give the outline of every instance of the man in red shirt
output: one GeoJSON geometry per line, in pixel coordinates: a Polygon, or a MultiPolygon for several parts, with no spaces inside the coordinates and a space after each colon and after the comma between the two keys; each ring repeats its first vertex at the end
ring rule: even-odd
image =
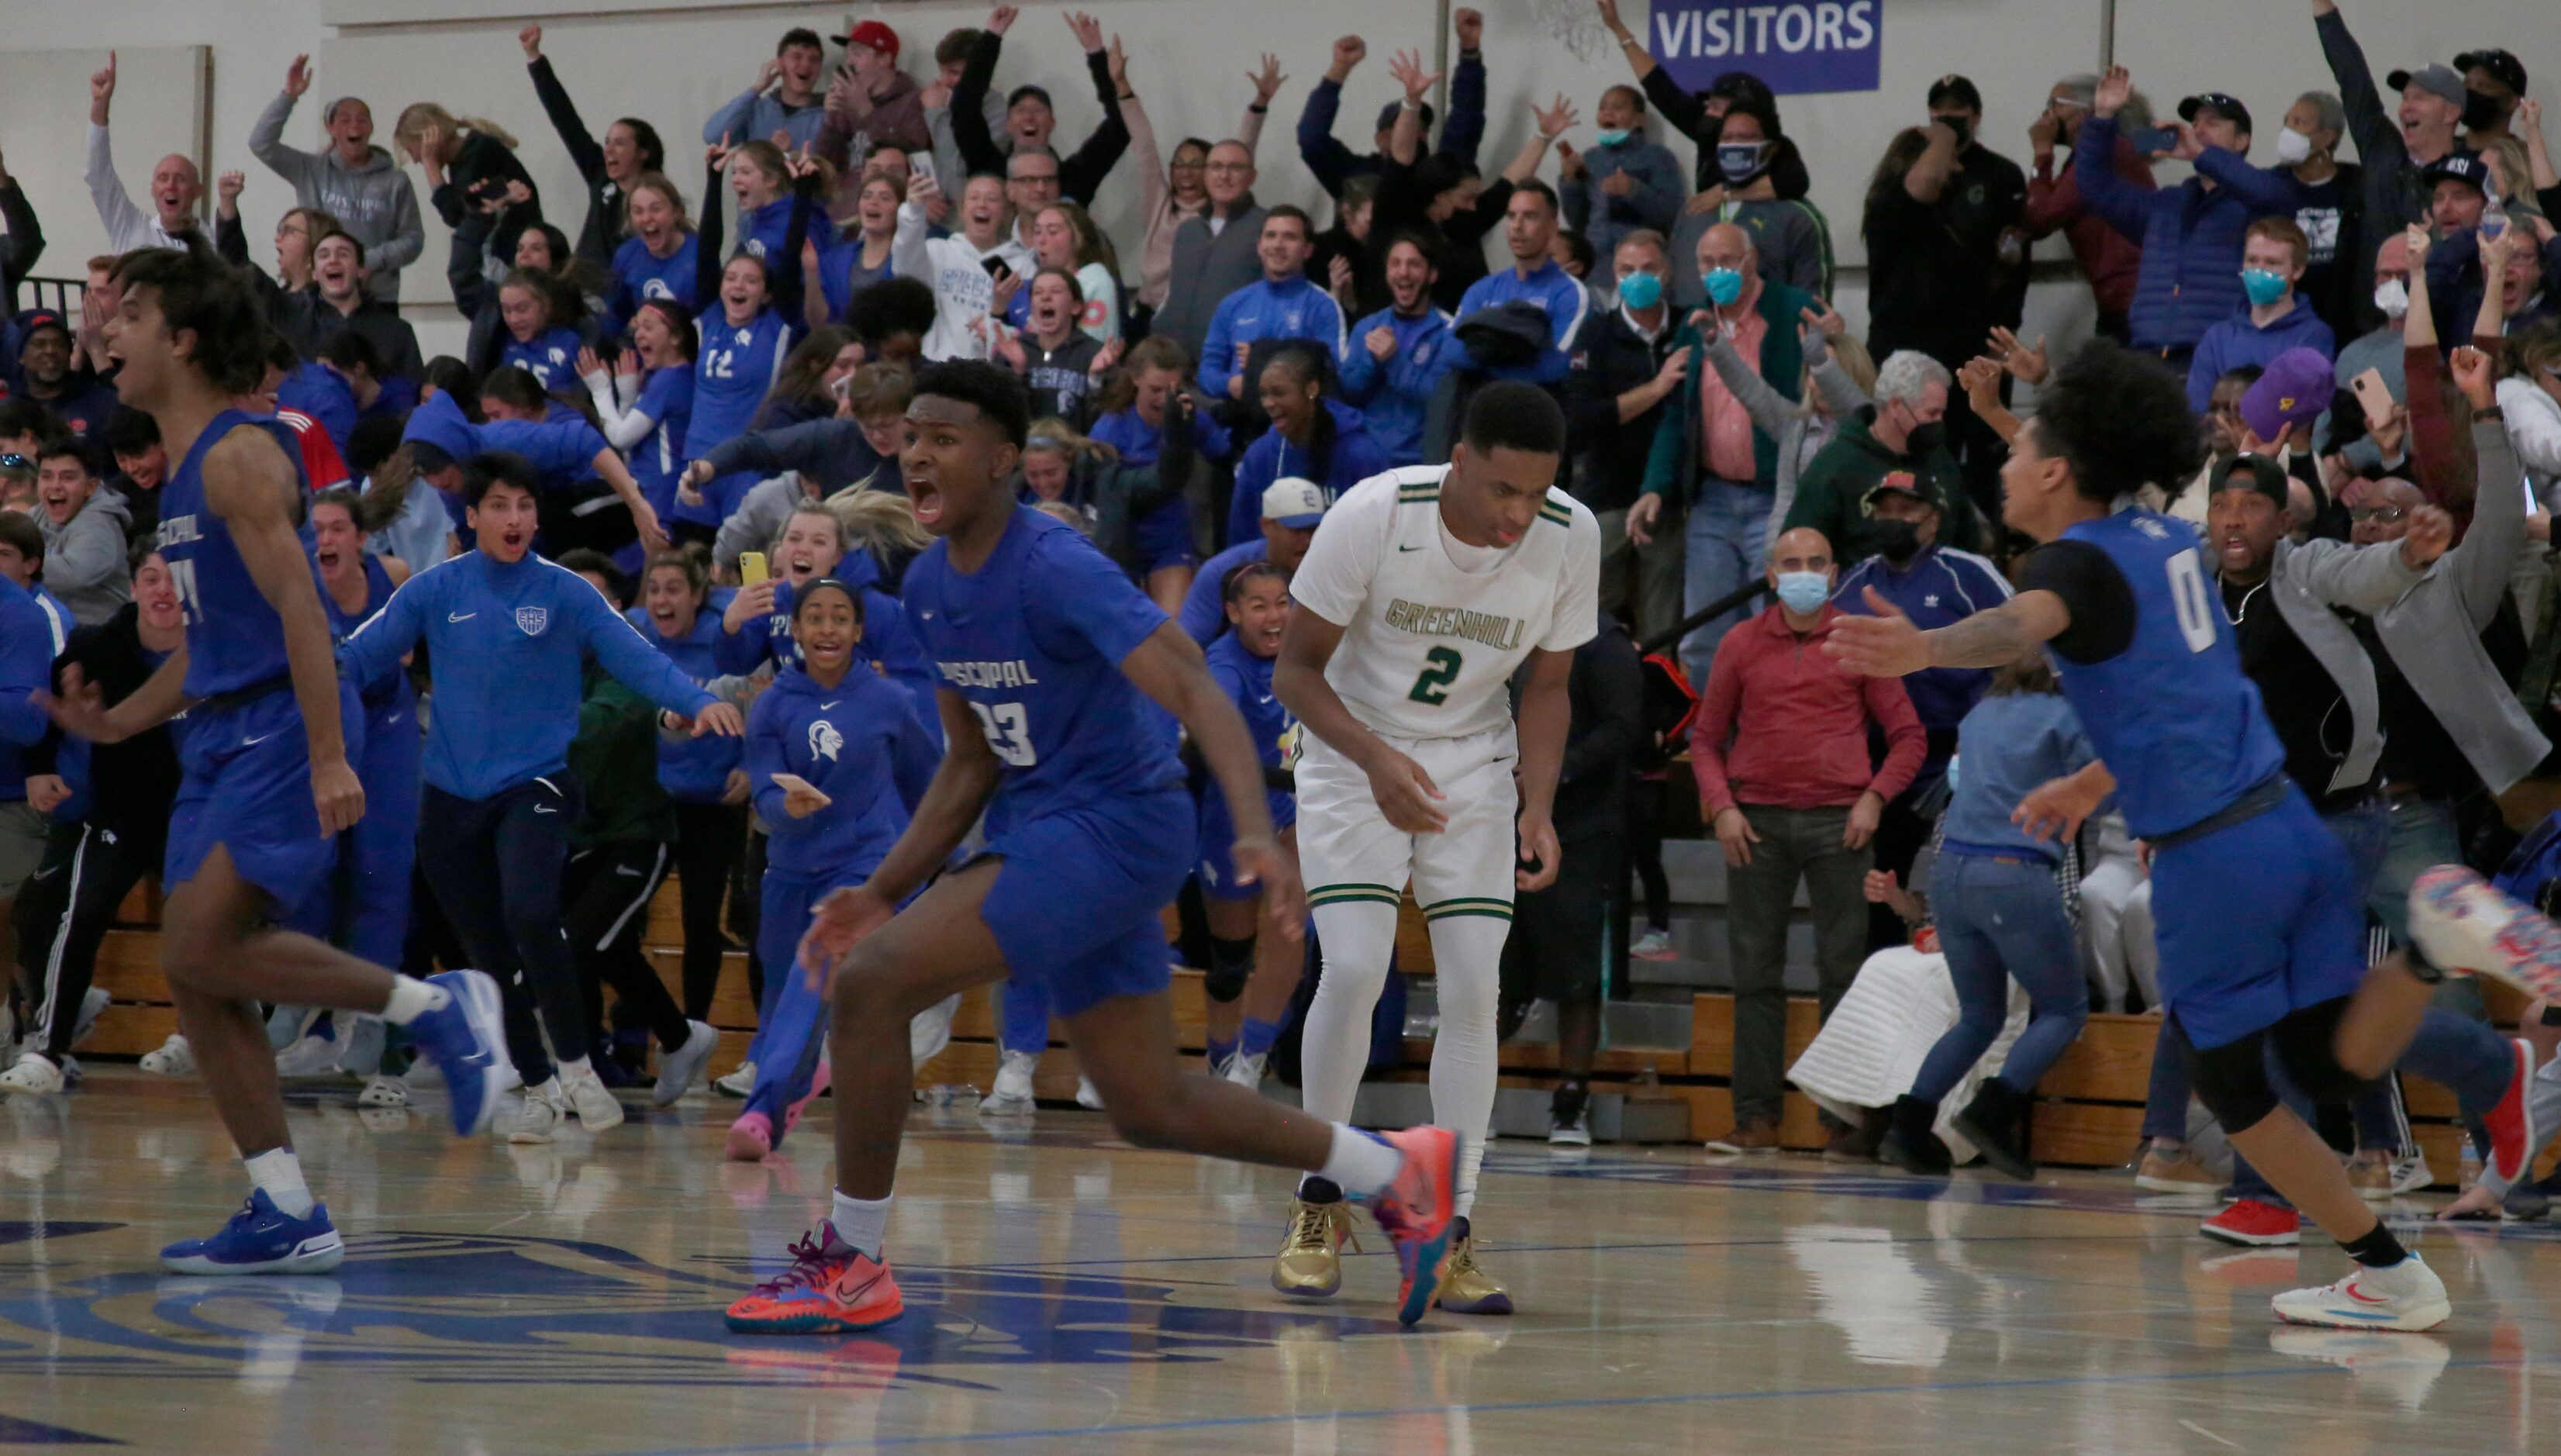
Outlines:
{"type": "Polygon", "coordinates": [[[1703,817],[1712,825],[1726,857],[1729,949],[1735,988],[1733,1090],[1735,1128],[1707,1145],[1716,1152],[1757,1153],[1778,1151],[1787,1010],[1784,974],[1790,909],[1800,878],[1811,901],[1821,1013],[1827,1017],[1864,959],[1867,915],[1863,885],[1882,808],[1909,785],[1925,758],[1926,734],[1900,681],[1859,677],[1842,670],[1820,646],[1841,614],[1828,600],[1837,576],[1830,546],[1820,532],[1800,527],[1784,533],[1772,547],[1768,577],[1780,600],[1722,640],[1690,734],[1703,817]],[[1871,767],[1869,726],[1881,728],[1888,747],[1882,767],[1871,767]]]}

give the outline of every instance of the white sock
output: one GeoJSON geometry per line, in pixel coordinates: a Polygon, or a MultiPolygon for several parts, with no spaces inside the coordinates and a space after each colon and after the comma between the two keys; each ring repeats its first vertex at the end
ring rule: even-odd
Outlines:
{"type": "Polygon", "coordinates": [[[558,1074],[564,1081],[592,1076],[593,1070],[589,1057],[583,1056],[574,1060],[561,1060],[556,1063],[558,1074]]]}
{"type": "Polygon", "coordinates": [[[395,974],[393,990],[387,1003],[380,1014],[382,1020],[393,1025],[408,1025],[427,1013],[443,1009],[450,1002],[450,995],[445,989],[406,975],[395,974]]]}
{"type": "Polygon", "coordinates": [[[1501,954],[1511,926],[1508,920],[1487,916],[1457,914],[1429,923],[1434,952],[1439,1020],[1430,1072],[1435,1122],[1461,1135],[1460,1152],[1455,1172],[1453,1213],[1462,1217],[1471,1213],[1497,1090],[1497,1021],[1501,954]]]}
{"type": "Polygon", "coordinates": [[[1386,1189],[1396,1178],[1402,1167],[1402,1155],[1391,1145],[1372,1134],[1341,1124],[1332,1127],[1332,1145],[1325,1163],[1315,1174],[1340,1186],[1347,1197],[1366,1198],[1386,1189]]]}
{"type": "Polygon", "coordinates": [[[309,1215],[316,1203],[306,1184],[296,1154],[288,1147],[280,1147],[243,1160],[256,1188],[263,1191],[281,1212],[298,1218],[309,1215]]]}
{"type": "Polygon", "coordinates": [[[877,1259],[882,1257],[886,1226],[892,1199],[869,1200],[855,1199],[836,1189],[833,1193],[831,1221],[836,1239],[877,1259]]]}

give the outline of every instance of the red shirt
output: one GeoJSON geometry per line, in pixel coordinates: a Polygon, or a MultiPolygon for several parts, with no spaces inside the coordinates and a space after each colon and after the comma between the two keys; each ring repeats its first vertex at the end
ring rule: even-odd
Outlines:
{"type": "Polygon", "coordinates": [[[1705,818],[1740,803],[1791,808],[1848,807],[1869,790],[1890,801],[1910,785],[1925,759],[1927,736],[1900,680],[1861,677],[1842,669],[1821,645],[1842,613],[1827,604],[1815,629],[1799,637],[1776,604],[1727,633],[1719,645],[1689,740],[1705,818]],[[1882,768],[1870,767],[1868,728],[1871,721],[1882,728],[1889,748],[1882,768]]]}
{"type": "MultiPolygon", "coordinates": [[[[2026,218],[2032,238],[2041,239],[2063,230],[2102,311],[2121,316],[2131,309],[2141,261],[2142,245],[2121,234],[2085,207],[2075,174],[2067,167],[2057,176],[2051,155],[2039,161],[2028,183],[2026,218]]],[[[2114,155],[2116,176],[2146,193],[2158,188],[2150,162],[2121,134],[2114,155]]]]}
{"type": "Polygon", "coordinates": [[[294,410],[277,410],[276,418],[294,431],[300,446],[301,460],[311,493],[315,495],[332,487],[352,484],[351,472],[326,431],[311,417],[294,410]]]}

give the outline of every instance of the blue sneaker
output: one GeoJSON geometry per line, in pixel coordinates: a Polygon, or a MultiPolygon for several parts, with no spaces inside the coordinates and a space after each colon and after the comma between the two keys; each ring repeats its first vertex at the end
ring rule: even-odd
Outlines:
{"type": "Polygon", "coordinates": [[[315,1204],[308,1216],[297,1218],[280,1212],[263,1190],[255,1190],[240,1211],[211,1238],[182,1240],[161,1250],[162,1264],[173,1272],[198,1275],[322,1274],[336,1269],[344,1257],[344,1245],[323,1205],[315,1204]]]}
{"type": "Polygon", "coordinates": [[[500,992],[492,978],[478,971],[447,971],[427,979],[449,993],[446,1007],[421,1016],[409,1026],[411,1035],[443,1075],[450,1095],[453,1127],[458,1136],[474,1136],[485,1129],[513,1070],[506,1048],[500,992]]]}

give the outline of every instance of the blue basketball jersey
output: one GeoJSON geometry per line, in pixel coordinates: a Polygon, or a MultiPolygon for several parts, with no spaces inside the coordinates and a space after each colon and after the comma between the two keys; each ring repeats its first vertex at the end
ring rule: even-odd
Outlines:
{"type": "Polygon", "coordinates": [[[988,813],[991,834],[1000,835],[1024,821],[1180,786],[1184,776],[1157,707],[1119,672],[1119,663],[1168,618],[1072,526],[1019,506],[995,550],[977,571],[964,573],[950,566],[946,542],[936,541],[909,569],[902,596],[943,688],[964,696],[1002,767],[1002,780],[988,813]]]}
{"type": "Polygon", "coordinates": [[[2125,577],[2135,604],[2135,621],[2129,648],[2104,662],[2084,665],[2055,654],[2061,684],[2097,752],[2116,779],[2129,827],[2136,837],[2155,837],[2199,822],[2232,804],[2253,786],[2284,770],[2284,751],[2268,722],[2257,689],[2242,672],[2234,634],[2204,570],[2197,534],[2189,524],[2146,510],[2131,509],[2068,527],[2062,539],[2088,543],[2104,552],[2125,577]]]}
{"type": "MultiPolygon", "coordinates": [[[[343,642],[388,602],[394,588],[379,558],[367,556],[362,560],[368,590],[366,603],[353,613],[342,610],[324,581],[320,586],[320,599],[330,624],[333,645],[343,642]]],[[[357,686],[360,698],[367,709],[404,711],[416,698],[406,667],[396,664],[357,686]]]]}
{"type": "Polygon", "coordinates": [[[1209,672],[1237,707],[1248,728],[1261,760],[1266,767],[1286,767],[1296,721],[1280,702],[1272,684],[1277,660],[1259,656],[1246,649],[1233,631],[1214,641],[1205,651],[1209,672]]]}
{"type": "MultiPolygon", "coordinates": [[[[182,602],[189,658],[184,692],[199,699],[233,692],[287,676],[282,623],[249,571],[225,523],[208,508],[202,474],[206,455],[239,424],[266,430],[296,474],[297,499],[307,496],[298,441],[290,427],[271,417],[227,408],[209,422],[162,488],[157,542],[182,602]]],[[[307,522],[302,531],[308,549],[307,522]]]]}
{"type": "Polygon", "coordinates": [[[774,382],[781,358],[789,348],[787,325],[778,312],[768,306],[744,326],[729,324],[717,302],[699,319],[700,345],[695,372],[695,393],[684,447],[692,459],[704,458],[712,448],[745,431],[774,382]]]}

